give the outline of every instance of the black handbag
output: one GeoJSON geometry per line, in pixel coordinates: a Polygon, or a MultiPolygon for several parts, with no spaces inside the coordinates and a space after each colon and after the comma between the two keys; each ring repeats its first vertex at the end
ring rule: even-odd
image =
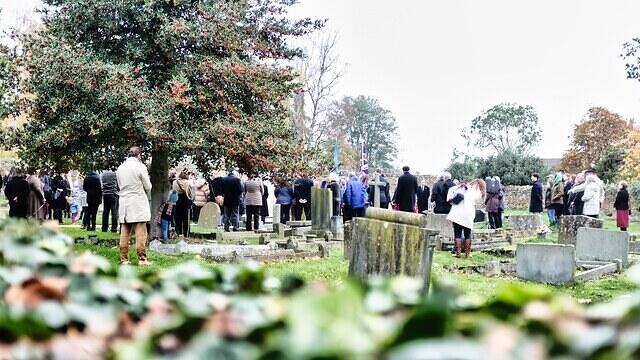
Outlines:
{"type": "Polygon", "coordinates": [[[451,199],[450,203],[451,203],[455,205],[460,204],[464,199],[464,195],[460,193],[458,193],[451,199]]]}

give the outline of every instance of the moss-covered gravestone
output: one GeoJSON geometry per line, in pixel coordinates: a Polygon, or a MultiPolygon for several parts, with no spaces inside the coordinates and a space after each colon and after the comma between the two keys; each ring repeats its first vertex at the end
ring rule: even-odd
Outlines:
{"type": "Polygon", "coordinates": [[[332,193],[330,189],[322,189],[313,187],[311,193],[311,208],[312,230],[321,231],[331,229],[331,218],[333,215],[333,210],[332,193]]]}
{"type": "Polygon", "coordinates": [[[439,232],[425,228],[426,216],[419,214],[409,213],[377,208],[368,208],[365,218],[354,218],[352,222],[350,252],[349,275],[359,278],[365,278],[373,274],[420,276],[425,280],[425,289],[428,289],[433,251],[432,238],[439,232]]]}
{"type": "Polygon", "coordinates": [[[578,229],[583,227],[590,228],[603,228],[603,220],[592,218],[587,216],[579,215],[566,215],[561,217],[558,234],[558,242],[561,244],[565,244],[576,245],[578,229]]]}

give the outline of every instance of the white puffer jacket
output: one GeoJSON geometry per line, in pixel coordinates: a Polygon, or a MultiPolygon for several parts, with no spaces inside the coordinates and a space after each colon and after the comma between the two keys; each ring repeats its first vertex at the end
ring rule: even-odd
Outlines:
{"type": "Polygon", "coordinates": [[[584,203],[583,214],[590,216],[599,215],[601,203],[604,201],[604,189],[602,185],[597,176],[593,175],[588,175],[585,182],[585,186],[584,195],[581,197],[584,203]]]}
{"type": "Polygon", "coordinates": [[[447,217],[448,220],[469,229],[473,229],[476,210],[475,205],[482,196],[480,190],[472,187],[465,189],[459,186],[455,186],[448,190],[447,199],[448,203],[459,193],[464,195],[464,200],[457,204],[452,204],[452,208],[447,217]]]}

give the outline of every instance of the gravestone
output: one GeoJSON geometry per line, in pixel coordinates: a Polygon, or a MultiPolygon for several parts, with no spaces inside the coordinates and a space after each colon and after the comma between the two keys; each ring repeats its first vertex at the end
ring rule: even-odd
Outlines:
{"type": "Polygon", "coordinates": [[[516,268],[517,276],[522,279],[553,284],[561,284],[573,282],[576,270],[575,249],[572,245],[542,244],[530,243],[522,243],[517,245],[516,256],[516,268]]]}
{"type": "Polygon", "coordinates": [[[200,215],[198,221],[198,227],[210,229],[216,229],[220,221],[220,208],[216,203],[212,202],[208,202],[202,207],[200,211],[200,215]]]}
{"type": "Polygon", "coordinates": [[[583,227],[592,228],[603,228],[603,221],[599,219],[595,219],[587,216],[579,215],[566,215],[561,217],[558,235],[558,242],[561,244],[568,244],[575,245],[577,237],[578,229],[583,227]]]}
{"type": "Polygon", "coordinates": [[[343,217],[341,216],[333,216],[331,219],[331,232],[333,235],[333,239],[336,240],[344,240],[344,228],[343,217]]]}
{"type": "Polygon", "coordinates": [[[521,231],[532,231],[542,226],[543,222],[541,216],[538,214],[528,214],[526,215],[510,215],[508,218],[508,224],[512,230],[521,231]]]}
{"type": "Polygon", "coordinates": [[[347,221],[349,222],[344,223],[344,258],[348,260],[349,259],[351,258],[352,234],[352,221],[347,221]]]}
{"type": "Polygon", "coordinates": [[[281,222],[281,205],[279,204],[274,204],[273,207],[272,212],[273,214],[272,219],[272,223],[274,226],[274,231],[276,230],[275,227],[276,224],[280,224],[281,222]]]}
{"type": "Polygon", "coordinates": [[[365,278],[373,274],[419,276],[423,278],[426,291],[429,282],[433,252],[432,237],[438,233],[424,227],[427,218],[423,215],[369,207],[364,218],[353,218],[352,223],[352,233],[350,254],[349,275],[359,278],[365,278]]]}
{"type": "Polygon", "coordinates": [[[322,189],[313,187],[311,193],[311,224],[313,230],[329,230],[331,227],[331,218],[333,214],[333,208],[332,193],[330,189],[322,189]]]}
{"type": "Polygon", "coordinates": [[[425,227],[430,229],[437,230],[441,236],[445,237],[449,239],[453,240],[454,237],[453,226],[452,222],[447,219],[447,214],[437,214],[430,212],[424,212],[426,218],[426,222],[425,227]]]}
{"type": "Polygon", "coordinates": [[[627,232],[606,230],[594,228],[589,228],[583,227],[578,229],[576,248],[576,255],[578,260],[608,261],[621,260],[624,266],[628,266],[629,235],[627,232]]]}

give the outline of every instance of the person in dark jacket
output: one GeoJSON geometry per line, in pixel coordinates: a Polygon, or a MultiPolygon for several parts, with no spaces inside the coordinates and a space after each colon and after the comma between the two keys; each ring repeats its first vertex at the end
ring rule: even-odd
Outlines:
{"type": "Polygon", "coordinates": [[[396,190],[395,189],[393,200],[398,205],[398,210],[406,212],[415,212],[416,206],[416,198],[418,190],[418,181],[416,176],[410,174],[410,168],[407,166],[403,166],[403,174],[398,179],[396,190]]]}
{"type": "Polygon", "coordinates": [[[332,196],[333,216],[340,216],[341,211],[342,193],[343,193],[338,182],[339,178],[337,174],[334,173],[330,175],[329,181],[326,187],[332,191],[332,196]]]}
{"type": "Polygon", "coordinates": [[[420,213],[424,212],[429,210],[429,202],[431,190],[430,189],[427,185],[423,183],[419,186],[417,195],[418,211],[420,213]]]}
{"type": "Polygon", "coordinates": [[[295,180],[293,188],[294,192],[294,198],[295,202],[294,207],[294,217],[296,221],[301,221],[303,212],[306,220],[311,220],[311,189],[314,185],[313,181],[305,176],[295,180]]]}
{"type": "Polygon", "coordinates": [[[5,185],[4,193],[9,202],[9,217],[16,218],[26,219],[28,214],[28,199],[30,192],[30,187],[25,176],[20,169],[15,169],[15,173],[5,185]]]}
{"type": "Polygon", "coordinates": [[[540,182],[540,178],[539,174],[535,173],[530,177],[533,183],[530,196],[529,213],[542,213],[544,209],[544,191],[541,183],[540,182]]]}
{"type": "Polygon", "coordinates": [[[614,204],[614,208],[616,209],[616,219],[617,227],[622,231],[627,231],[629,224],[629,220],[630,212],[628,186],[627,182],[621,181],[618,186],[619,190],[618,190],[614,204]]]}
{"type": "Polygon", "coordinates": [[[570,211],[571,215],[583,215],[584,202],[583,202],[582,198],[584,194],[584,190],[580,191],[575,191],[580,187],[578,186],[585,182],[585,173],[579,173],[575,178],[574,185],[570,191],[569,201],[570,211]]]}
{"type": "MultiPolygon", "coordinates": [[[[39,177],[42,185],[42,190],[44,195],[45,203],[45,219],[49,220],[53,219],[52,215],[53,211],[52,205],[52,193],[51,186],[52,180],[48,172],[43,170],[44,171],[40,171],[39,177]]],[[[0,181],[0,188],[2,187],[1,180],[0,181]]]]}
{"type": "Polygon", "coordinates": [[[224,198],[223,208],[224,214],[224,229],[228,232],[232,226],[233,231],[239,231],[239,209],[243,192],[243,188],[241,180],[234,172],[230,172],[228,176],[224,177],[221,183],[222,187],[222,195],[224,198]]]}
{"type": "Polygon", "coordinates": [[[566,182],[564,187],[563,200],[563,209],[562,214],[565,215],[569,215],[571,214],[570,209],[570,191],[573,186],[575,177],[573,176],[569,176],[567,181],[566,182]]]}
{"type": "Polygon", "coordinates": [[[263,184],[262,205],[261,211],[260,214],[262,222],[263,223],[265,223],[267,215],[268,216],[269,216],[269,212],[268,199],[269,196],[268,191],[268,186],[263,184]]]}
{"type": "Polygon", "coordinates": [[[449,214],[452,205],[447,201],[447,196],[449,189],[455,186],[450,174],[448,172],[444,172],[441,176],[439,180],[434,185],[432,189],[431,200],[434,204],[434,213],[439,214],[449,214]]]}
{"type": "Polygon", "coordinates": [[[96,231],[96,218],[98,209],[102,201],[102,187],[99,175],[95,171],[91,171],[84,180],[83,185],[83,189],[87,194],[87,210],[84,215],[83,224],[88,231],[96,231]]]}
{"type": "Polygon", "coordinates": [[[345,211],[345,216],[344,221],[348,221],[355,217],[363,217],[365,214],[367,202],[367,193],[363,184],[354,173],[352,173],[349,180],[342,200],[345,207],[349,211],[345,211]]]}
{"type": "Polygon", "coordinates": [[[70,186],[68,182],[61,174],[57,173],[54,177],[52,181],[52,196],[53,218],[59,222],[59,224],[63,224],[63,214],[69,204],[67,200],[71,193],[70,186]]]}
{"type": "Polygon", "coordinates": [[[276,204],[280,204],[280,220],[282,224],[286,224],[290,219],[291,207],[294,197],[293,190],[289,184],[285,181],[280,181],[277,185],[274,191],[274,194],[276,198],[276,204]]]}
{"type": "Polygon", "coordinates": [[[109,228],[109,219],[111,219],[111,232],[115,234],[118,230],[118,207],[119,199],[118,194],[119,190],[116,173],[113,168],[112,169],[105,171],[101,174],[102,190],[103,200],[102,229],[101,227],[102,232],[107,232],[109,228]]]}

